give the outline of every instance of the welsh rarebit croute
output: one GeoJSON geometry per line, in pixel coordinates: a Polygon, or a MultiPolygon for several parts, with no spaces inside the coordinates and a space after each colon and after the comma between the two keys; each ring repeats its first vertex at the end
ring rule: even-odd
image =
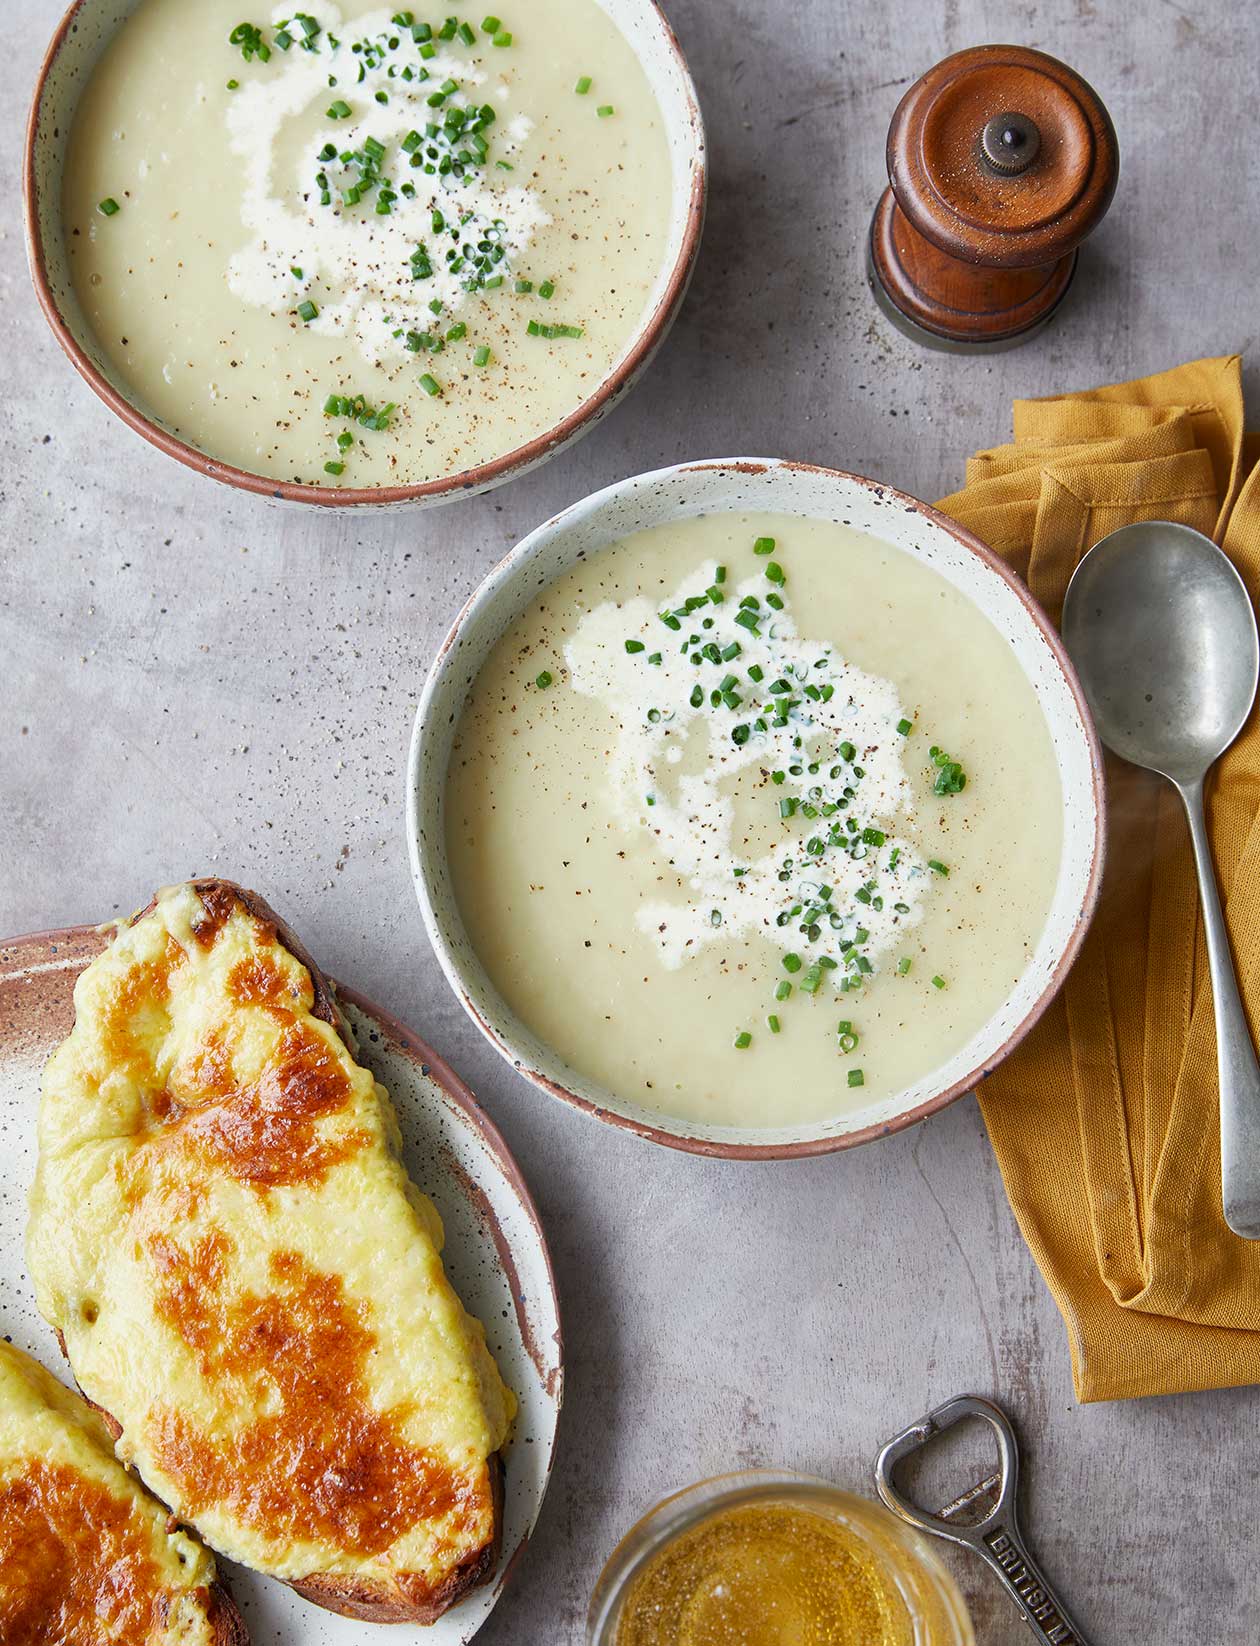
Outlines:
{"type": "Polygon", "coordinates": [[[27,1255],[41,1310],[58,1333],[81,1389],[117,1429],[117,1452],[168,1505],[226,1557],[283,1580],[323,1607],[367,1620],[429,1623],[494,1571],[503,1503],[500,1452],[515,1408],[476,1322],[465,1311],[442,1270],[442,1221],[402,1167],[398,1126],[387,1094],[355,1060],[329,988],[298,942],[258,897],[222,880],[199,880],[168,889],[121,930],[75,985],[76,1025],[45,1068],[27,1255]]]}
{"type": "Polygon", "coordinates": [[[248,1646],[244,1624],[216,1577],[213,1559],[116,1460],[106,1424],[81,1397],[62,1386],[43,1367],[17,1349],[0,1340],[0,1640],[7,1646],[248,1646]]]}

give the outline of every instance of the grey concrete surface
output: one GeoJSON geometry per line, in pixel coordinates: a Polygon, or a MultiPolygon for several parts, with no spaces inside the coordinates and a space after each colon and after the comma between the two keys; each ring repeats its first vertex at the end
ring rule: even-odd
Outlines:
{"type": "MultiPolygon", "coordinates": [[[[487,1646],[576,1646],[593,1576],[622,1529],[664,1491],[732,1465],[788,1463],[864,1488],[878,1442],[934,1402],[964,1388],[998,1394],[1018,1418],[1030,1455],[1026,1512],[1032,1539],[1097,1643],[1253,1645],[1260,1588],[1255,1445],[1260,1403],[1252,1390],[1077,1409],[1059,1319],[1012,1221],[973,1101],[884,1144],[817,1162],[736,1167],[660,1152],[576,1116],[525,1088],[480,1040],[451,999],[426,944],[409,882],[401,814],[405,746],[428,661],[461,601],[504,549],[556,508],[616,478],[675,459],[747,452],[793,455],[873,474],[930,499],[956,485],[965,453],[1008,436],[1010,398],[1108,380],[1255,343],[1260,211],[1254,115],[1260,84],[1253,5],[1165,0],[880,0],[673,0],[668,6],[699,81],[712,143],[713,206],[695,283],[671,341],[635,394],[584,443],[512,486],[434,513],[334,520],[269,509],[178,469],[127,432],[79,383],[47,334],[28,289],[18,211],[21,126],[37,62],[61,0],[0,3],[0,266],[5,364],[0,406],[0,928],[5,934],[105,917],[140,904],[157,883],[214,870],[253,883],[282,909],[329,968],[403,1016],[452,1059],[506,1133],[541,1203],[564,1293],[570,1392],[552,1492],[530,1554],[482,1637],[487,1646]],[[860,244],[879,185],[885,125],[903,86],[946,51],[997,37],[1047,48],[1080,68],[1107,99],[1122,139],[1123,174],[1115,203],[1057,328],[1018,352],[986,360],[926,355],[890,332],[864,291],[860,244]]],[[[985,1575],[962,1568],[985,1646],[1015,1646],[1024,1630],[985,1575]]]]}

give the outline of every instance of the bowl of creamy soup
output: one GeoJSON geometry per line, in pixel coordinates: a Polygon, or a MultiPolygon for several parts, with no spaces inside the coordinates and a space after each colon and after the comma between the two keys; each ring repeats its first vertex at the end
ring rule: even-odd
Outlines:
{"type": "Polygon", "coordinates": [[[53,39],[35,92],[26,153],[26,220],[33,281],[51,327],[82,376],[117,414],[158,448],[202,473],[262,495],[329,506],[434,502],[490,487],[544,459],[590,426],[631,385],[665,335],[683,297],[699,242],[705,199],[704,137],[695,92],[678,44],[654,0],[545,0],[401,7],[376,0],[305,0],[305,9],[232,0],[75,0],[53,39]]]}
{"type": "Polygon", "coordinates": [[[1016,1045],[1051,1000],[1082,940],[1097,896],[1104,837],[1100,752],[1077,681],[1052,625],[1016,576],[974,537],[924,504],[869,480],[797,463],[744,459],[682,465],[620,483],[572,507],[528,536],[477,590],[443,646],[421,699],[410,756],[409,826],[414,881],[429,934],[451,985],[484,1034],[535,1085],[642,1136],[702,1153],[771,1158],[827,1151],[888,1134],[966,1093],[1016,1045]]]}

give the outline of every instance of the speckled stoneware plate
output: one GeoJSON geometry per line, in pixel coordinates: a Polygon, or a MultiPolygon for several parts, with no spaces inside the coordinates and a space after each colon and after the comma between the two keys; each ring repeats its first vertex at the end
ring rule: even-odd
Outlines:
{"type": "Polygon", "coordinates": [[[540,464],[594,426],[636,382],[664,340],[685,296],[699,247],[707,195],[707,168],[704,130],[696,90],[680,46],[656,0],[596,0],[633,47],[659,105],[670,154],[669,175],[650,182],[669,191],[671,205],[664,257],[637,328],[605,379],[560,423],[519,447],[471,469],[415,485],[362,489],[329,487],[277,481],[232,466],[182,440],[149,411],[102,353],[74,295],[60,217],[65,145],[81,93],[107,43],[142,0],[73,0],[52,38],[38,76],[27,129],[23,185],[28,258],[36,294],[51,329],[79,374],[116,415],[163,453],[206,476],[273,500],[337,509],[429,505],[489,489],[540,464]]]}
{"type": "MultiPolygon", "coordinates": [[[[446,1230],[445,1267],[461,1300],[485,1325],[489,1344],[521,1407],[506,1455],[503,1551],[496,1576],[430,1627],[393,1626],[389,1641],[464,1646],[484,1623],[521,1555],[538,1517],[550,1472],[564,1381],[558,1306],[548,1250],[532,1199],[503,1140],[455,1073],[405,1026],[349,989],[333,985],[358,1042],[358,1057],[389,1090],[399,1115],[408,1170],[442,1215],[446,1230]]],[[[0,1332],[69,1383],[70,1373],[38,1311],[23,1260],[26,1199],[36,1163],[35,1127],[42,1065],[73,1024],[73,983],[106,941],[94,928],[78,928],[0,942],[0,1332]]],[[[374,1626],[322,1611],[281,1584],[221,1561],[220,1566],[257,1646],[347,1646],[375,1636],[374,1626]]]]}
{"type": "Polygon", "coordinates": [[[1104,803],[1101,753],[1078,680],[1055,630],[1022,581],[980,540],[929,506],[878,482],[812,465],[769,459],[738,458],[683,464],[628,479],[572,505],[529,535],[492,571],[464,608],[439,652],[423,693],[415,724],[409,763],[408,828],[414,883],[429,935],[453,990],[484,1034],[536,1086],[594,1115],[657,1142],[703,1154],[740,1158],[779,1158],[834,1151],[886,1135],[935,1112],[970,1090],[1015,1047],[1041,1015],[1061,984],[1082,942],[1096,902],[1104,849],[1104,803]],[[452,738],[471,683],[501,635],[543,588],[583,558],[637,530],[693,516],[758,510],[835,521],[859,529],[929,565],[978,607],[1006,640],[1037,694],[1051,733],[1063,796],[1063,843],[1057,881],[1046,925],[1022,975],[1003,1004],[965,1046],[922,1079],[875,1104],[809,1125],[759,1128],[703,1125],[648,1110],[578,1074],[511,1012],[485,972],[459,916],[446,858],[442,805],[452,738]]]}

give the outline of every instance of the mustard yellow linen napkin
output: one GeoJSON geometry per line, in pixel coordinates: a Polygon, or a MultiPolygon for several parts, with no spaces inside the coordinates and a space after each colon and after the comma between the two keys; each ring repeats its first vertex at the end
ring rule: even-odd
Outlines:
{"type": "MultiPolygon", "coordinates": [[[[1222,1219],[1213,1005],[1188,835],[1179,800],[1170,786],[1108,757],[1109,858],[1097,918],[1061,995],[1024,1044],[983,1086],[980,1103],[1013,1210],[1067,1325],[1077,1397],[1092,1401],[1260,1382],[1260,1245],[1236,1238],[1222,1219]]],[[[1092,543],[1123,524],[1152,517],[1182,521],[1213,536],[1231,557],[1256,603],[1260,595],[1260,435],[1245,435],[1239,359],[1193,361],[1156,376],[1061,397],[1015,402],[1013,444],[977,454],[967,464],[966,485],[938,505],[1008,558],[1057,622],[1070,573],[1092,543]]],[[[1260,719],[1254,716],[1208,786],[1209,828],[1243,993],[1255,1029],[1260,1023],[1260,719]]]]}

